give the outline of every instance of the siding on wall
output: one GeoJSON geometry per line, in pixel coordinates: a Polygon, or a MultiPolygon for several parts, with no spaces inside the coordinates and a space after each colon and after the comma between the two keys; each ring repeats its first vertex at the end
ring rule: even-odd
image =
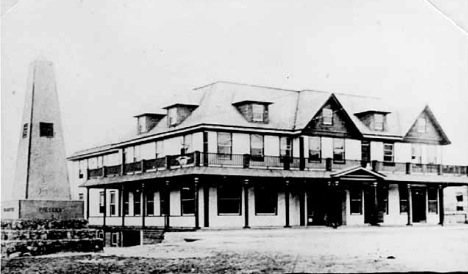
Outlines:
{"type": "Polygon", "coordinates": [[[156,154],[156,144],[153,140],[153,142],[147,143],[141,145],[141,152],[140,150],[141,155],[141,159],[154,159],[156,154]]]}
{"type": "Polygon", "coordinates": [[[272,156],[279,156],[279,145],[280,147],[279,141],[279,137],[277,136],[266,135],[264,138],[265,155],[272,156]]]}
{"type": "Polygon", "coordinates": [[[233,154],[249,154],[250,152],[250,138],[249,134],[237,133],[233,133],[232,136],[232,148],[233,154]]]}
{"type": "Polygon", "coordinates": [[[323,137],[321,138],[322,150],[322,157],[323,159],[328,158],[333,158],[333,138],[323,137]]]}
{"type": "Polygon", "coordinates": [[[167,138],[169,139],[164,139],[164,144],[163,142],[164,150],[166,155],[176,155],[180,154],[182,146],[183,139],[182,136],[178,136],[180,137],[167,138]]]}
{"type": "Polygon", "coordinates": [[[293,141],[293,157],[295,157],[299,158],[300,156],[300,149],[299,138],[294,138],[293,141]]]}
{"type": "Polygon", "coordinates": [[[394,146],[395,160],[395,162],[400,162],[402,163],[411,162],[411,144],[406,143],[396,142],[394,146]]]}
{"type": "Polygon", "coordinates": [[[359,140],[349,139],[345,139],[345,155],[346,159],[355,160],[361,160],[361,141],[359,140]]]}
{"type": "Polygon", "coordinates": [[[383,161],[383,142],[370,141],[372,142],[370,143],[371,149],[371,160],[383,161]]]}

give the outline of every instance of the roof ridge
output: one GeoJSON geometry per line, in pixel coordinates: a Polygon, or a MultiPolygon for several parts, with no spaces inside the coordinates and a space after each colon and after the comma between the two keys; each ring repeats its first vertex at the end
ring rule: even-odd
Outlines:
{"type": "Polygon", "coordinates": [[[200,89],[208,86],[220,83],[224,83],[229,84],[246,86],[253,87],[264,88],[277,90],[294,92],[298,93],[301,91],[299,90],[287,89],[274,87],[259,85],[242,83],[229,81],[225,81],[221,80],[222,81],[217,81],[210,84],[205,85],[200,87],[194,88],[194,90],[200,89]]]}

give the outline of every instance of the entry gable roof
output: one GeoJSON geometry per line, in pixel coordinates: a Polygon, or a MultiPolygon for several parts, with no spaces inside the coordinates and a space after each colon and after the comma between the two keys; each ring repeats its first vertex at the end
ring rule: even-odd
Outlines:
{"type": "Polygon", "coordinates": [[[377,179],[383,179],[386,177],[385,175],[365,168],[361,166],[355,166],[347,169],[341,170],[335,173],[332,173],[331,176],[333,178],[338,178],[357,179],[362,179],[371,177],[377,179]]]}

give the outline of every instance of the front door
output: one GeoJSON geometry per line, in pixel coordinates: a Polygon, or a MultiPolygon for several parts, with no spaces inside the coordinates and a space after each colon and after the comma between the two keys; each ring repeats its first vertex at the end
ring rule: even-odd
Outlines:
{"type": "Polygon", "coordinates": [[[309,189],[307,196],[307,225],[324,225],[326,224],[325,220],[326,216],[327,204],[328,203],[327,198],[327,194],[325,186],[319,186],[317,185],[313,188],[309,189]]]}
{"type": "Polygon", "coordinates": [[[422,188],[412,188],[412,196],[413,222],[425,222],[426,220],[426,189],[422,188]]]}

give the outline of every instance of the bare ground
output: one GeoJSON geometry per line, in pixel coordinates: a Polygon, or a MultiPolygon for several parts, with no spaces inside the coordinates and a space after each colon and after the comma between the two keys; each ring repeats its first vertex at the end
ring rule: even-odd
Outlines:
{"type": "Polygon", "coordinates": [[[232,230],[167,233],[166,239],[162,244],[121,248],[106,248],[102,254],[56,254],[39,257],[2,260],[2,273],[279,273],[342,272],[351,273],[366,272],[463,271],[468,272],[468,225],[448,227],[371,227],[331,229],[327,228],[297,229],[272,229],[232,230]]]}

